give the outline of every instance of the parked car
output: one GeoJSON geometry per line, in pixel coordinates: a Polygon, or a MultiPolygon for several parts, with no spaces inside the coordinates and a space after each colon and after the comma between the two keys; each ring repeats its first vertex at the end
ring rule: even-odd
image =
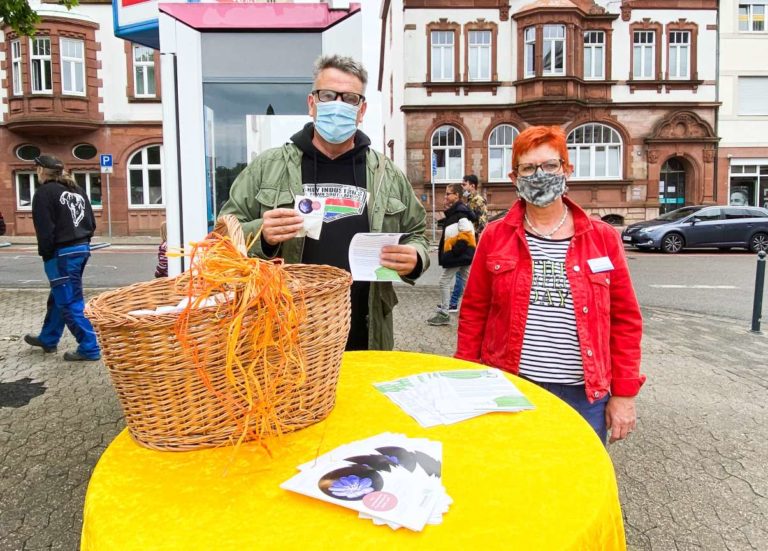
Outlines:
{"type": "Polygon", "coordinates": [[[746,248],[754,252],[768,251],[768,209],[755,207],[717,206],[686,206],[662,215],[655,219],[629,225],[622,233],[623,242],[641,249],[658,249],[667,253],[677,253],[686,248],[713,248],[728,249],[732,247],[746,248]]]}

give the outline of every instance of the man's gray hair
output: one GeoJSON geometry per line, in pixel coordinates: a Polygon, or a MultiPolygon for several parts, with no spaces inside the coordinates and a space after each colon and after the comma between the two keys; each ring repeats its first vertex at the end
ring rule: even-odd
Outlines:
{"type": "Polygon", "coordinates": [[[368,79],[368,73],[361,63],[351,57],[334,54],[320,57],[315,61],[313,74],[315,82],[320,72],[326,69],[333,68],[354,76],[362,82],[364,94],[368,79]]]}

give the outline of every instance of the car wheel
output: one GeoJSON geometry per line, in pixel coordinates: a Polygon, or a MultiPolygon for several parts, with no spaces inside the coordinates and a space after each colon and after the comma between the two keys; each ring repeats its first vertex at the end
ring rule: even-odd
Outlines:
{"type": "Polygon", "coordinates": [[[684,241],[683,237],[679,234],[675,233],[670,233],[665,236],[662,241],[661,247],[662,251],[666,253],[673,254],[677,253],[681,251],[684,245],[684,241]]]}
{"type": "Polygon", "coordinates": [[[756,253],[762,251],[768,252],[768,234],[760,232],[754,234],[750,240],[749,247],[751,251],[756,253]]]}

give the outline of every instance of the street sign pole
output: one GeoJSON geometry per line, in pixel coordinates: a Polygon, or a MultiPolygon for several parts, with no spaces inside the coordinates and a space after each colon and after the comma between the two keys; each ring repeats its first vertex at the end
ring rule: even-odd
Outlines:
{"type": "Polygon", "coordinates": [[[112,237],[111,203],[110,182],[110,175],[113,170],[113,159],[111,154],[100,154],[100,163],[101,173],[106,176],[106,191],[107,209],[108,229],[108,233],[110,240],[112,237]]]}
{"type": "Polygon", "coordinates": [[[108,228],[108,235],[111,240],[112,237],[112,231],[111,208],[110,182],[110,177],[109,173],[106,173],[106,186],[107,206],[108,228]]]}
{"type": "Polygon", "coordinates": [[[432,170],[431,186],[432,192],[432,242],[434,243],[436,240],[436,212],[435,205],[436,201],[435,186],[435,180],[437,172],[437,157],[435,153],[433,153],[431,166],[432,170]]]}

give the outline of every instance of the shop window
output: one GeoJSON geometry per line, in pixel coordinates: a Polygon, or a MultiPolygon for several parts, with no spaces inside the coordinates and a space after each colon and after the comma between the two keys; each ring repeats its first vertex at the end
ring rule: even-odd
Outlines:
{"type": "Polygon", "coordinates": [[[134,72],[134,95],[138,98],[152,98],[156,97],[155,60],[155,52],[153,49],[135,44],[132,47],[132,56],[134,72]]]}
{"type": "Polygon", "coordinates": [[[22,68],[21,43],[19,40],[14,40],[10,42],[11,50],[11,66],[12,88],[13,95],[23,95],[22,68]]]}
{"type": "Polygon", "coordinates": [[[139,150],[130,157],[128,164],[129,206],[136,208],[159,207],[164,206],[164,193],[162,177],[162,149],[160,145],[154,145],[139,150]]]}
{"type": "Polygon", "coordinates": [[[491,81],[491,52],[492,34],[490,30],[472,30],[468,32],[468,55],[469,53],[468,65],[469,81],[491,81]]]}
{"type": "Polygon", "coordinates": [[[452,126],[448,125],[444,125],[439,128],[433,133],[431,143],[431,155],[433,176],[436,182],[460,182],[464,174],[464,153],[463,138],[459,130],[452,126]]]}
{"type": "Polygon", "coordinates": [[[690,79],[690,53],[691,33],[688,31],[673,31],[668,34],[669,42],[668,69],[670,79],[690,79]]]}
{"type": "Polygon", "coordinates": [[[78,184],[86,193],[93,208],[98,209],[102,207],[102,193],[101,174],[98,172],[73,172],[73,176],[78,184]]]}
{"type": "Polygon", "coordinates": [[[572,179],[619,179],[621,175],[622,141],[617,131],[606,125],[594,123],[590,123],[578,127],[569,133],[567,140],[567,145],[571,164],[575,167],[572,179]]]}
{"type": "Polygon", "coordinates": [[[738,13],[738,29],[742,32],[766,32],[766,14],[768,11],[768,3],[764,2],[747,2],[739,4],[738,13]]]}
{"type": "Polygon", "coordinates": [[[535,76],[535,56],[536,34],[536,27],[527,27],[524,32],[524,77],[531,77],[535,76]]]}
{"type": "Polygon", "coordinates": [[[62,82],[62,94],[85,95],[85,71],[84,42],[81,40],[66,38],[60,38],[60,45],[62,82]]]}
{"type": "Polygon", "coordinates": [[[508,175],[512,170],[511,162],[512,158],[512,150],[513,142],[519,132],[515,127],[507,124],[503,124],[496,127],[490,134],[488,144],[488,159],[489,173],[488,177],[489,181],[508,181],[508,175]]]}
{"type": "Polygon", "coordinates": [[[20,159],[24,161],[34,161],[34,159],[41,155],[41,150],[39,147],[31,145],[23,145],[16,148],[16,156],[20,159]]]}
{"type": "Polygon", "coordinates": [[[605,32],[601,31],[588,31],[584,33],[584,60],[583,75],[586,80],[605,79],[605,32]]]}
{"type": "Polygon", "coordinates": [[[634,31],[633,36],[633,72],[632,74],[634,79],[655,79],[655,60],[656,34],[652,31],[644,30],[642,31],[634,31]]]}
{"type": "Polygon", "coordinates": [[[17,197],[17,207],[21,210],[31,210],[33,197],[36,190],[39,184],[36,172],[30,171],[20,171],[15,174],[17,197]]]}
{"type": "Polygon", "coordinates": [[[32,87],[31,88],[33,93],[52,93],[52,70],[51,47],[51,41],[49,37],[37,37],[31,39],[31,55],[30,59],[31,63],[32,87]]]}
{"type": "Polygon", "coordinates": [[[454,81],[455,54],[456,50],[455,45],[455,33],[452,31],[447,31],[440,30],[430,32],[431,52],[431,76],[430,80],[434,82],[441,81],[454,81]]]}
{"type": "Polygon", "coordinates": [[[543,75],[548,76],[557,76],[565,74],[565,25],[543,25],[543,55],[542,59],[543,75]]]}
{"type": "Polygon", "coordinates": [[[72,155],[76,158],[82,160],[87,160],[91,159],[95,157],[97,153],[97,148],[90,144],[79,144],[74,147],[72,151],[72,155]]]}
{"type": "Polygon", "coordinates": [[[768,77],[757,77],[753,76],[741,77],[738,77],[738,115],[768,115],[768,101],[765,100],[768,96],[768,77]]]}

